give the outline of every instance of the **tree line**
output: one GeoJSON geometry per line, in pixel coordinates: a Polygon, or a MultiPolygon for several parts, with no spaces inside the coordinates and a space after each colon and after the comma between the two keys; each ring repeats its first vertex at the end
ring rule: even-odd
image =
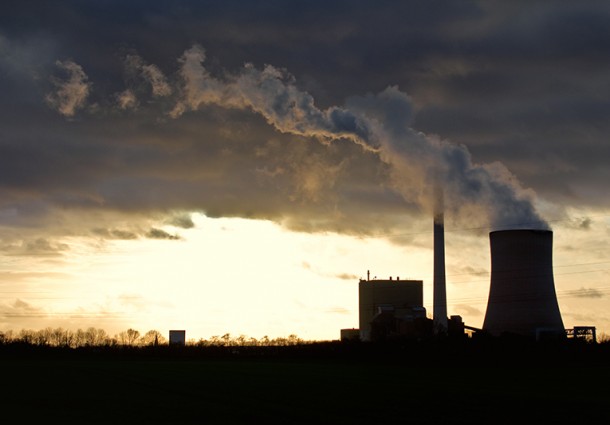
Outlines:
{"type": "MultiPolygon", "coordinates": [[[[130,328],[112,336],[103,329],[92,327],[85,329],[70,330],[60,327],[54,328],[48,327],[40,330],[23,329],[17,332],[11,330],[0,332],[0,344],[4,345],[17,343],[35,346],[62,347],[70,348],[89,347],[116,347],[120,346],[139,347],[165,345],[169,344],[168,339],[160,332],[156,330],[150,330],[142,334],[138,330],[130,328]]],[[[234,336],[229,333],[220,336],[213,336],[208,339],[202,338],[198,340],[191,339],[186,341],[186,345],[201,347],[245,347],[282,346],[298,345],[307,342],[293,334],[286,337],[279,337],[271,338],[264,336],[259,339],[242,335],[234,336]]]]}

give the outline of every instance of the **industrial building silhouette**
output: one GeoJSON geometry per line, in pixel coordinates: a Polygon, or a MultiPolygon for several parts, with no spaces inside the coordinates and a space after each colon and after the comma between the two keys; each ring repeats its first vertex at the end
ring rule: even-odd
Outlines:
{"type": "Polygon", "coordinates": [[[396,335],[415,335],[427,333],[430,326],[426,317],[426,310],[423,305],[423,282],[419,280],[401,280],[398,276],[395,280],[360,280],[358,287],[359,295],[359,318],[360,340],[367,341],[384,340],[396,335]]]}
{"type": "Polygon", "coordinates": [[[537,340],[547,339],[584,338],[595,341],[595,326],[578,326],[568,330],[564,326],[556,294],[553,273],[553,234],[552,230],[518,229],[493,231],[489,233],[491,257],[491,276],[487,307],[482,328],[465,325],[459,315],[447,316],[447,307],[445,283],[444,228],[442,214],[434,214],[434,271],[433,294],[435,298],[433,302],[434,311],[432,320],[427,317],[423,301],[423,280],[402,280],[398,277],[385,280],[371,279],[368,271],[366,280],[360,279],[358,287],[359,303],[359,329],[341,329],[341,340],[357,339],[361,341],[380,341],[405,338],[421,339],[439,335],[448,336],[484,335],[494,337],[510,335],[537,340]]]}
{"type": "MultiPolygon", "coordinates": [[[[353,338],[357,337],[362,341],[384,341],[407,338],[420,340],[431,337],[435,332],[434,321],[426,317],[426,309],[423,304],[423,280],[402,280],[398,277],[385,280],[374,279],[370,280],[367,276],[367,280],[361,279],[358,286],[359,296],[359,332],[343,332],[344,338],[353,338]]],[[[452,336],[460,334],[464,336],[464,327],[461,317],[456,315],[445,320],[446,326],[446,333],[452,336]]]]}

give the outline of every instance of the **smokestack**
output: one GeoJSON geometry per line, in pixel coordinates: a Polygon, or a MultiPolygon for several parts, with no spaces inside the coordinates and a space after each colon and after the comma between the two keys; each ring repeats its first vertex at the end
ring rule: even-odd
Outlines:
{"type": "Polygon", "coordinates": [[[445,265],[444,232],[444,208],[443,191],[440,185],[436,185],[435,190],[434,221],[434,265],[433,288],[433,320],[434,330],[436,334],[446,334],[448,326],[447,313],[446,288],[445,265]]]}
{"type": "Polygon", "coordinates": [[[549,230],[504,230],[490,232],[491,262],[491,281],[487,309],[482,330],[496,336],[508,333],[538,338],[543,335],[566,336],[558,304],[554,285],[552,255],[553,233],[549,230]]]}

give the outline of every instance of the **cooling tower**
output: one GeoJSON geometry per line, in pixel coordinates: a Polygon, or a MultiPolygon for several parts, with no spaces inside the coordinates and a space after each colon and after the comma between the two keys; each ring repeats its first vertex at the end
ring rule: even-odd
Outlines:
{"type": "Polygon", "coordinates": [[[565,331],[557,300],[554,283],[552,258],[553,232],[548,230],[505,230],[490,232],[491,264],[491,281],[487,309],[483,326],[484,331],[496,336],[506,333],[528,336],[537,338],[548,335],[565,336],[565,331]]]}

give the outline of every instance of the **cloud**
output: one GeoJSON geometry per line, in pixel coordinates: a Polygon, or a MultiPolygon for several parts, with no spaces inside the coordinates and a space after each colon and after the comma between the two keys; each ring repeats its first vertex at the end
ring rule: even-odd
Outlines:
{"type": "Polygon", "coordinates": [[[159,239],[176,240],[180,240],[181,238],[180,236],[176,235],[172,235],[165,231],[161,229],[156,228],[152,228],[146,233],[146,237],[150,238],[151,239],[159,239]]]}
{"type": "Polygon", "coordinates": [[[91,83],[87,82],[88,78],[81,66],[70,60],[63,61],[57,60],[56,65],[60,70],[64,71],[65,75],[63,79],[53,77],[51,80],[56,89],[54,92],[47,94],[46,99],[47,103],[61,114],[67,117],[71,117],[75,115],[76,111],[84,107],[91,87],[91,83]]]}
{"type": "Polygon", "coordinates": [[[309,231],[329,230],[356,233],[388,233],[430,214],[429,177],[438,169],[445,176],[448,216],[477,219],[475,226],[501,226],[508,222],[537,223],[536,208],[540,199],[557,205],[608,206],[606,192],[608,144],[602,142],[608,132],[607,76],[608,6],[601,2],[548,5],[537,1],[524,7],[477,1],[425,4],[375,5],[357,0],[346,9],[341,1],[294,6],[254,3],[231,7],[230,2],[211,9],[187,0],[185,9],[157,5],[134,9],[114,1],[103,7],[84,4],[51,8],[43,2],[10,5],[11,19],[0,19],[0,66],[1,112],[0,179],[3,183],[0,211],[19,210],[20,214],[10,220],[0,213],[0,221],[29,225],[48,220],[60,207],[147,214],[177,210],[199,210],[209,214],[273,219],[294,229],[309,231]],[[53,64],[56,58],[74,58],[87,72],[88,95],[72,116],[96,101],[98,113],[76,123],[54,121],[40,100],[47,92],[48,74],[57,75],[50,98],[55,111],[60,107],[59,87],[70,81],[70,72],[53,64]],[[36,214],[23,214],[33,199],[47,207],[36,214]],[[101,10],[122,11],[120,22],[101,10]],[[192,46],[192,40],[205,41],[205,47],[192,46]],[[39,103],[24,103],[25,94],[39,103]],[[24,117],[38,124],[23,126],[24,117]],[[177,119],[167,119],[166,112],[173,111],[177,119]]]}
{"type": "Polygon", "coordinates": [[[0,250],[9,255],[20,256],[59,256],[61,255],[70,249],[69,245],[59,242],[54,242],[45,238],[39,237],[31,240],[21,240],[19,243],[11,244],[0,247],[0,250]]]}
{"type": "Polygon", "coordinates": [[[149,64],[142,67],[142,74],[144,77],[151,85],[153,95],[158,97],[167,96],[171,94],[172,90],[166,79],[164,75],[158,67],[154,65],[149,64]]]}
{"type": "Polygon", "coordinates": [[[459,304],[454,306],[455,311],[458,313],[473,317],[482,317],[484,316],[484,312],[479,309],[466,304],[459,304]]]}
{"type": "Polygon", "coordinates": [[[48,314],[45,310],[20,299],[16,299],[12,304],[0,304],[0,317],[6,321],[10,321],[17,319],[16,323],[24,323],[27,319],[36,318],[45,318],[48,314]]]}
{"type": "MultiPolygon", "coordinates": [[[[213,76],[203,65],[207,55],[202,46],[194,45],[180,56],[175,102],[168,115],[180,121],[185,113],[215,107],[227,110],[250,111],[260,116],[279,133],[321,141],[328,149],[289,163],[294,190],[290,200],[309,203],[338,202],[338,198],[332,194],[338,180],[347,173],[350,159],[329,158],[330,145],[349,140],[362,150],[373,154],[388,167],[388,182],[391,188],[407,202],[423,211],[432,211],[431,189],[436,183],[443,186],[447,209],[457,215],[473,216],[476,210],[486,216],[493,229],[522,227],[533,228],[549,228],[533,206],[536,198],[534,191],[523,188],[515,176],[501,163],[476,164],[466,147],[419,132],[412,128],[414,106],[411,97],[394,86],[390,86],[378,93],[350,97],[344,106],[330,106],[324,109],[318,108],[312,95],[298,88],[294,77],[286,71],[269,65],[259,69],[248,63],[237,72],[213,76]]],[[[155,88],[167,83],[156,66],[148,65],[137,55],[127,55],[126,70],[137,77],[145,76],[155,88]]],[[[138,102],[133,91],[128,89],[117,96],[121,108],[134,108],[138,102]]],[[[72,86],[82,83],[87,77],[78,73],[79,66],[72,63],[64,66],[73,71],[72,86]]],[[[73,102],[61,109],[66,115],[73,114],[77,105],[73,102]]],[[[285,163],[282,169],[275,167],[275,171],[260,174],[272,178],[287,168],[285,163]]],[[[196,208],[209,209],[204,204],[196,208]]],[[[57,95],[56,99],[69,97],[57,95]]]]}
{"type": "Polygon", "coordinates": [[[579,298],[600,298],[604,297],[604,293],[599,290],[594,288],[584,288],[584,287],[577,290],[569,291],[569,295],[579,298]]]}
{"type": "Polygon", "coordinates": [[[136,109],[138,105],[138,101],[135,95],[132,90],[128,89],[118,94],[117,93],[116,98],[119,108],[124,110],[131,109],[136,109]]]}
{"type": "Polygon", "coordinates": [[[137,233],[129,230],[100,228],[96,228],[91,231],[95,234],[104,238],[110,239],[127,240],[133,240],[139,237],[137,233]]]}
{"type": "Polygon", "coordinates": [[[356,281],[358,278],[359,277],[355,275],[350,273],[341,273],[336,275],[337,278],[343,280],[356,281]]]}
{"type": "Polygon", "coordinates": [[[168,218],[167,223],[171,225],[185,229],[190,229],[195,227],[195,225],[190,214],[186,213],[181,214],[177,214],[172,216],[173,217],[168,218]]]}
{"type": "Polygon", "coordinates": [[[573,229],[587,231],[591,230],[594,223],[593,219],[589,217],[574,217],[568,221],[567,221],[565,225],[573,229]]]}
{"type": "Polygon", "coordinates": [[[347,309],[342,307],[333,307],[326,310],[327,313],[342,315],[348,315],[351,313],[350,310],[347,309]]]}
{"type": "Polygon", "coordinates": [[[133,53],[126,55],[124,62],[125,67],[128,77],[129,82],[133,84],[137,84],[139,79],[145,81],[150,87],[153,97],[163,97],[171,95],[173,90],[163,72],[155,64],[148,64],[138,55],[133,53]]]}

